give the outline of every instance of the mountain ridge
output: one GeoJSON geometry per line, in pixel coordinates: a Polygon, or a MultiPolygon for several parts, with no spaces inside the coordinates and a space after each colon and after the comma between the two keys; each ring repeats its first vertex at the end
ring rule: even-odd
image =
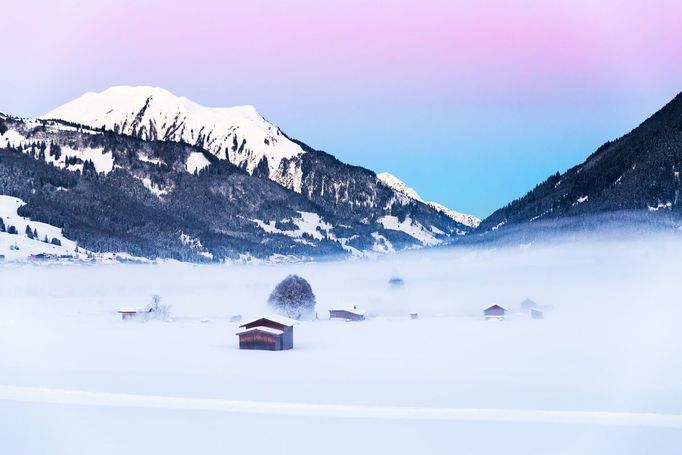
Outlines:
{"type": "Polygon", "coordinates": [[[404,182],[392,174],[385,172],[377,174],[378,178],[385,184],[398,192],[411,199],[425,204],[442,213],[457,222],[472,228],[477,228],[482,221],[475,216],[458,212],[451,209],[439,203],[432,201],[426,201],[421,197],[417,191],[410,187],[404,182]]]}
{"type": "MultiPolygon", "coordinates": [[[[287,136],[249,106],[226,110],[266,129],[258,134],[275,135],[279,142],[265,145],[287,144],[278,168],[286,172],[292,169],[300,176],[298,188],[273,178],[266,154],[255,146],[250,156],[262,155],[256,166],[245,166],[243,160],[232,164],[228,154],[214,154],[202,147],[215,142],[215,135],[175,121],[177,113],[164,117],[168,122],[148,121],[155,104],[147,98],[136,113],[141,95],[135,100],[118,103],[132,118],[93,126],[82,123],[83,118],[59,119],[24,119],[0,114],[0,193],[23,199],[22,215],[62,229],[65,236],[92,252],[118,251],[145,258],[168,258],[201,262],[233,260],[246,255],[257,258],[288,257],[318,257],[324,255],[364,255],[446,243],[471,229],[422,202],[408,199],[380,181],[373,171],[341,162],[335,157],[287,136]],[[172,136],[181,131],[187,131],[192,144],[172,136]]],[[[240,125],[227,125],[226,132],[245,131],[240,125]]],[[[96,106],[105,115],[116,111],[96,106]]],[[[234,133],[228,145],[235,145],[234,133]]],[[[44,117],[55,117],[53,110],[44,117]]],[[[184,98],[179,104],[192,103],[184,98]]]]}
{"type": "Polygon", "coordinates": [[[629,210],[645,212],[670,211],[673,215],[680,214],[680,171],[682,167],[682,92],[660,109],[623,136],[605,143],[588,156],[583,162],[562,173],[553,174],[522,197],[497,210],[482,222],[479,231],[492,231],[511,225],[563,218],[629,210]]]}

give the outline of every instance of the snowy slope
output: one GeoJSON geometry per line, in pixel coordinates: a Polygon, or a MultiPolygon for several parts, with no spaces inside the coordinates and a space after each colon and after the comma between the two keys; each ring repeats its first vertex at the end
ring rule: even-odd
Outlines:
{"type": "Polygon", "coordinates": [[[10,126],[4,133],[0,134],[0,148],[21,147],[27,152],[31,152],[37,155],[42,154],[42,159],[54,166],[72,171],[82,171],[85,161],[92,162],[97,172],[106,174],[112,171],[114,167],[114,158],[112,152],[107,152],[101,147],[78,146],[74,143],[70,145],[57,146],[54,142],[43,140],[45,147],[42,151],[38,146],[40,139],[53,134],[76,131],[86,134],[100,134],[102,133],[86,128],[78,129],[72,126],[55,122],[44,122],[33,119],[26,119],[20,124],[22,128],[14,128],[10,126]]]}
{"type": "Polygon", "coordinates": [[[378,179],[383,183],[396,191],[413,200],[426,204],[439,212],[444,214],[455,221],[464,225],[475,228],[480,224],[481,220],[472,215],[460,213],[450,209],[436,202],[430,201],[426,201],[419,195],[417,191],[410,187],[404,182],[388,172],[385,172],[377,174],[378,179]]]}
{"type": "Polygon", "coordinates": [[[393,175],[387,172],[377,174],[377,178],[383,183],[398,192],[414,200],[424,203],[427,203],[421,197],[416,190],[410,187],[404,182],[393,175]]]}
{"type": "MultiPolygon", "coordinates": [[[[398,216],[403,221],[406,215],[413,221],[408,223],[379,222],[377,227],[400,232],[388,233],[375,231],[393,245],[428,246],[442,243],[453,237],[465,234],[471,226],[460,221],[472,222],[467,216],[454,218],[451,211],[443,218],[443,211],[422,200],[416,192],[394,178],[390,185],[383,183],[369,170],[343,163],[327,153],[313,149],[300,142],[291,140],[275,125],[267,121],[251,106],[224,108],[205,107],[160,88],[120,86],[108,89],[100,93],[88,93],[44,115],[42,119],[57,119],[94,128],[108,130],[143,139],[185,143],[201,148],[210,154],[207,158],[199,153],[191,153],[184,164],[184,171],[194,173],[210,165],[210,155],[238,166],[253,176],[271,180],[299,194],[338,218],[318,211],[315,216],[324,217],[334,228],[342,218],[345,224],[358,226],[364,231],[363,249],[376,250],[375,245],[368,247],[365,237],[374,231],[362,228],[363,220],[389,220],[398,216]]],[[[152,193],[161,198],[172,197],[172,187],[155,187],[142,176],[136,175],[152,193]]],[[[329,231],[329,238],[350,239],[356,232],[337,235],[329,231]]],[[[271,228],[265,227],[267,233],[280,234],[271,228]]],[[[98,169],[106,168],[100,156],[98,169]]],[[[143,161],[150,162],[146,156],[143,161]]]]}
{"type": "MultiPolygon", "coordinates": [[[[225,160],[216,159],[203,149],[172,141],[151,141],[57,120],[28,119],[0,116],[0,144],[12,149],[1,152],[8,158],[0,161],[0,171],[17,177],[1,183],[0,193],[20,196],[44,217],[59,225],[69,224],[73,237],[89,239],[83,247],[94,251],[109,250],[113,242],[118,242],[116,250],[130,252],[128,238],[103,237],[99,218],[93,221],[90,217],[111,211],[124,214],[141,204],[147,207],[151,224],[160,223],[159,228],[148,232],[144,246],[149,258],[158,257],[152,247],[162,235],[166,239],[161,253],[165,255],[169,244],[193,256],[223,260],[225,246],[235,249],[235,253],[270,257],[272,251],[292,257],[310,257],[314,255],[348,253],[355,256],[440,244],[452,236],[463,234],[466,227],[442,216],[426,205],[409,198],[378,181],[373,171],[344,164],[323,152],[306,151],[302,159],[290,161],[307,170],[303,195],[287,189],[258,173],[249,177],[225,160]],[[196,239],[206,247],[187,251],[186,242],[180,242],[182,232],[196,239]],[[224,237],[217,242],[206,232],[197,231],[195,223],[199,219],[205,220],[204,226],[224,237]],[[109,200],[112,191],[118,194],[113,203],[98,207],[102,201],[109,200]],[[167,215],[177,223],[175,231],[169,228],[167,215]],[[140,187],[144,188],[156,198],[151,202],[140,187]],[[216,172],[200,172],[215,164],[216,172]],[[55,172],[53,166],[71,174],[55,172]]],[[[121,232],[132,228],[126,223],[121,232]]],[[[139,219],[140,212],[131,215],[139,219]]]]}
{"type": "MultiPolygon", "coordinates": [[[[278,127],[267,121],[251,105],[225,108],[205,107],[186,98],[177,96],[161,88],[142,86],[136,87],[116,86],[99,93],[89,92],[44,115],[42,119],[60,119],[75,123],[111,130],[149,140],[161,140],[181,142],[201,147],[219,158],[227,160],[252,174],[263,163],[267,164],[268,177],[284,186],[297,192],[301,192],[301,169],[282,162],[305,153],[300,146],[284,136],[278,127]]],[[[187,163],[188,170],[197,169],[197,163],[187,163]]]]}
{"type": "Polygon", "coordinates": [[[481,219],[478,218],[472,215],[460,213],[450,209],[434,201],[430,201],[426,204],[454,220],[460,223],[470,227],[475,228],[481,223],[481,219]]]}
{"type": "Polygon", "coordinates": [[[13,225],[16,229],[18,234],[11,234],[7,232],[0,232],[0,255],[4,256],[6,260],[21,260],[37,254],[65,255],[78,256],[76,249],[76,243],[64,237],[60,228],[19,216],[16,211],[25,203],[20,199],[9,196],[0,195],[0,215],[7,231],[13,225]],[[37,237],[33,240],[27,236],[26,231],[27,226],[37,231],[37,237]],[[54,239],[60,240],[61,246],[44,242],[46,236],[49,243],[54,239]]]}

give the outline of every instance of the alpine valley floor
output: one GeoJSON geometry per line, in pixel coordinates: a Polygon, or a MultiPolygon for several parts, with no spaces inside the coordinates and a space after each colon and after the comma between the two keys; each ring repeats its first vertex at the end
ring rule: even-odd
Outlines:
{"type": "Polygon", "coordinates": [[[0,274],[0,454],[213,454],[238,452],[304,454],[386,453],[539,454],[678,454],[682,445],[682,307],[679,300],[679,274],[682,243],[676,236],[638,241],[571,242],[492,249],[451,249],[405,253],[379,259],[311,264],[247,266],[197,266],[185,264],[68,266],[4,265],[0,274]],[[302,322],[294,327],[294,350],[281,352],[239,351],[231,317],[239,313],[246,318],[270,312],[264,304],[271,289],[290,272],[308,278],[317,297],[318,321],[302,322]],[[170,321],[121,321],[116,309],[125,306],[144,306],[155,292],[172,308],[170,321]],[[325,320],[326,309],[354,304],[367,311],[368,320],[351,323],[325,320]],[[512,310],[505,321],[484,321],[480,310],[494,302],[512,310]],[[542,320],[529,319],[518,304],[528,297],[547,307],[542,320]],[[403,288],[389,288],[388,279],[399,275],[405,281],[403,288]],[[419,312],[419,320],[409,319],[408,312],[419,312]]]}

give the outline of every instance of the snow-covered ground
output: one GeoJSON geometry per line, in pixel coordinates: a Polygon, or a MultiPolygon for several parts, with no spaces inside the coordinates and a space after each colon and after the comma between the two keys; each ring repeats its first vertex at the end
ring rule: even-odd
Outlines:
{"type": "Polygon", "coordinates": [[[25,203],[20,199],[9,196],[0,195],[0,216],[5,226],[5,232],[0,232],[0,254],[6,260],[23,260],[28,258],[32,255],[40,254],[80,256],[76,249],[76,243],[64,237],[60,228],[19,216],[17,211],[25,203]],[[36,231],[37,237],[29,238],[26,231],[27,226],[36,231]],[[16,230],[16,235],[7,232],[12,225],[16,230]],[[58,240],[58,245],[51,243],[54,238],[58,240]]]}
{"type": "Polygon", "coordinates": [[[348,453],[585,454],[678,454],[682,443],[682,306],[679,301],[679,271],[682,242],[668,238],[639,242],[570,243],[502,249],[419,251],[375,259],[328,263],[249,266],[139,265],[57,266],[3,265],[0,275],[0,453],[15,454],[259,453],[342,454],[348,453]],[[290,272],[308,278],[317,296],[319,320],[294,326],[295,350],[280,352],[239,351],[231,317],[239,313],[246,318],[270,312],[265,303],[272,288],[290,272]],[[122,321],[116,311],[120,306],[143,307],[156,292],[172,307],[172,321],[122,321]],[[366,311],[367,321],[350,323],[325,320],[326,309],[353,304],[366,311]],[[480,310],[495,302],[513,311],[505,321],[484,321],[480,310]],[[528,297],[547,307],[544,320],[533,320],[520,309],[520,302],[528,297]],[[391,289],[388,279],[402,276],[406,285],[391,289]],[[419,312],[418,320],[409,319],[409,312],[419,312]]]}

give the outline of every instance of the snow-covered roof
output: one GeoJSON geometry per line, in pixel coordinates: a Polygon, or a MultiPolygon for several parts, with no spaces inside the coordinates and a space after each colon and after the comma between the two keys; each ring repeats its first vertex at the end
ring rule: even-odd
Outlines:
{"type": "Polygon", "coordinates": [[[141,310],[139,308],[129,307],[123,307],[119,309],[118,308],[117,312],[122,313],[135,313],[141,310]]]}
{"type": "Polygon", "coordinates": [[[343,311],[361,316],[365,316],[365,312],[366,311],[351,307],[337,307],[335,308],[331,308],[330,311],[343,311]]]}
{"type": "Polygon", "coordinates": [[[282,330],[275,329],[267,327],[262,326],[259,326],[255,327],[246,329],[242,329],[236,332],[236,335],[257,331],[268,333],[276,335],[280,335],[284,333],[282,330]]]}
{"type": "Polygon", "coordinates": [[[501,310],[508,311],[505,308],[497,304],[495,304],[490,306],[484,309],[487,310],[488,310],[496,308],[503,309],[501,310]]]}
{"type": "Polygon", "coordinates": [[[245,326],[262,319],[266,319],[279,324],[291,327],[297,323],[297,321],[279,315],[272,314],[253,318],[243,322],[240,326],[241,327],[245,326]]]}

